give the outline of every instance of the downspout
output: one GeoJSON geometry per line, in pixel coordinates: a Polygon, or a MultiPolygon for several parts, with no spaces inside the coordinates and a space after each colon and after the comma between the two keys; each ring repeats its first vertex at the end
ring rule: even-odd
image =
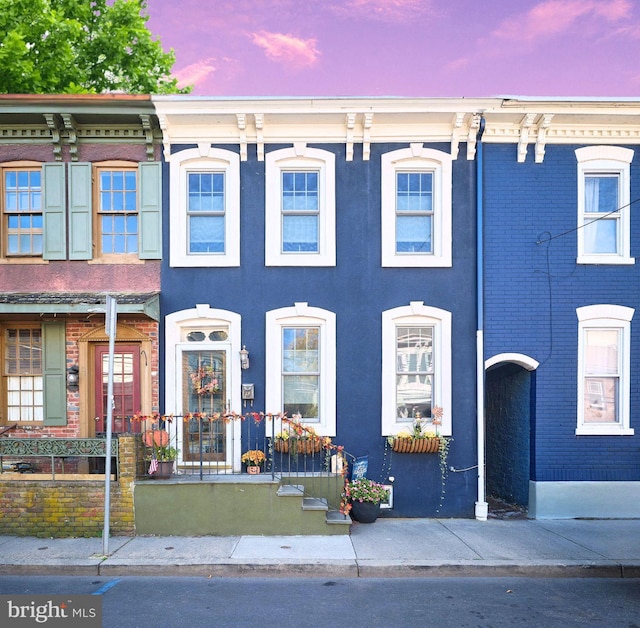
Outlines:
{"type": "Polygon", "coordinates": [[[481,113],[476,139],[477,143],[476,156],[476,193],[477,215],[477,320],[476,342],[477,410],[477,448],[478,470],[478,496],[475,505],[475,515],[477,520],[486,521],[488,517],[488,504],[486,500],[485,487],[486,482],[485,473],[485,417],[484,404],[485,382],[484,353],[484,258],[483,254],[484,244],[483,169],[483,149],[482,138],[485,128],[485,120],[481,113]]]}

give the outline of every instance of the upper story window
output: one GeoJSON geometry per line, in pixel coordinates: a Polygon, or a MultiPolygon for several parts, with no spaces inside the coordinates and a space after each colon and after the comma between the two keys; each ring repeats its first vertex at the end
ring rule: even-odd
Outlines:
{"type": "Polygon", "coordinates": [[[7,166],[0,168],[2,191],[2,230],[4,235],[2,245],[4,256],[8,258],[33,257],[41,257],[43,252],[42,176],[40,164],[36,167],[19,167],[7,166]]]}
{"type": "Polygon", "coordinates": [[[383,154],[381,160],[382,187],[381,192],[382,250],[382,267],[449,267],[452,263],[452,214],[451,201],[452,169],[451,155],[441,151],[425,148],[420,144],[412,144],[410,148],[402,149],[383,154]]]}
{"type": "Polygon", "coordinates": [[[240,161],[238,154],[227,150],[213,148],[206,143],[195,148],[178,151],[170,156],[171,194],[170,219],[171,229],[170,252],[170,266],[177,267],[213,266],[227,267],[240,265],[240,161]]]}
{"type": "Polygon", "coordinates": [[[282,253],[303,252],[317,253],[319,249],[319,192],[318,187],[319,175],[317,171],[306,172],[302,171],[296,172],[282,172],[282,253]]]}
{"type": "Polygon", "coordinates": [[[266,370],[267,374],[265,400],[269,413],[285,412],[289,418],[300,414],[302,423],[310,425],[321,435],[335,436],[336,424],[336,325],[334,313],[320,308],[309,307],[307,303],[297,303],[293,306],[270,311],[266,315],[266,370]]]}
{"type": "Polygon", "coordinates": [[[336,259],[335,210],[335,155],[328,151],[306,147],[303,143],[293,147],[269,152],[265,158],[265,205],[266,218],[265,241],[265,265],[270,266],[335,266],[336,259]]]}
{"type": "Polygon", "coordinates": [[[97,190],[98,202],[96,207],[98,218],[96,222],[98,230],[97,239],[99,243],[101,256],[116,255],[137,255],[139,226],[138,203],[137,168],[125,168],[97,167],[97,190]]]}
{"type": "Polygon", "coordinates": [[[593,264],[631,264],[635,261],[630,256],[630,165],[633,158],[633,150],[614,146],[595,146],[577,149],[575,152],[578,162],[578,263],[593,264]]]}
{"type": "Polygon", "coordinates": [[[382,312],[382,433],[386,436],[395,434],[412,426],[414,420],[419,416],[428,422],[433,406],[443,407],[442,425],[438,427],[439,434],[451,436],[451,313],[444,310],[426,306],[421,302],[411,302],[409,306],[395,308],[382,312]]]}
{"type": "Polygon", "coordinates": [[[630,323],[634,313],[632,308],[610,305],[596,305],[577,308],[579,324],[578,366],[578,418],[576,434],[587,435],[618,435],[633,434],[634,430],[630,428],[630,323]]]}
{"type": "Polygon", "coordinates": [[[224,190],[225,176],[223,172],[199,171],[188,171],[188,198],[187,203],[188,225],[188,253],[225,253],[225,197],[224,190]]]}

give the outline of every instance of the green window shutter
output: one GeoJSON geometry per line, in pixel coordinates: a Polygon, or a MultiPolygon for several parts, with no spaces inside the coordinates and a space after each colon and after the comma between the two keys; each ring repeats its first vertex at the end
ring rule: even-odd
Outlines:
{"type": "Polygon", "coordinates": [[[43,357],[42,361],[43,369],[44,405],[44,425],[51,426],[62,426],[67,425],[66,372],[65,337],[65,322],[51,321],[42,323],[43,349],[43,357]]]}
{"type": "Polygon", "coordinates": [[[160,259],[162,255],[162,162],[145,162],[139,164],[139,259],[160,259]]]}
{"type": "Polygon", "coordinates": [[[92,258],[92,168],[90,163],[70,163],[69,169],[69,260],[87,260],[92,258]]]}
{"type": "Polygon", "coordinates": [[[43,260],[66,260],[66,240],[65,167],[65,163],[45,163],[42,167],[43,209],[43,232],[44,236],[43,247],[43,260]]]}

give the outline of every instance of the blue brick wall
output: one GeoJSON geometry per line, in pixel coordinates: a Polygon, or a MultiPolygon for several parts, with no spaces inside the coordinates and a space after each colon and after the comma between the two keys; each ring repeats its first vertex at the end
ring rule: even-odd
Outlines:
{"type": "MultiPolygon", "coordinates": [[[[395,477],[393,516],[471,516],[476,495],[476,484],[460,474],[449,477],[445,500],[440,508],[441,486],[437,455],[391,455],[381,435],[381,312],[416,300],[452,312],[453,354],[453,440],[450,463],[461,468],[475,464],[475,286],[476,268],[475,239],[475,162],[460,158],[453,163],[453,220],[454,224],[453,267],[442,269],[415,269],[381,268],[380,154],[407,146],[406,144],[372,145],[370,161],[362,161],[361,147],[356,147],[353,161],[346,161],[344,144],[315,146],[336,153],[336,204],[337,266],[332,268],[266,268],[264,264],[264,162],[257,161],[255,146],[249,146],[248,160],[241,163],[241,266],[237,268],[168,268],[169,220],[165,220],[161,307],[162,316],[201,303],[241,313],[243,341],[251,352],[251,380],[256,384],[255,409],[264,409],[264,380],[265,312],[301,301],[337,313],[337,441],[355,456],[369,455],[369,478],[385,481],[391,476],[395,477]]],[[[448,152],[449,145],[437,144],[430,147],[448,152]]],[[[283,146],[268,145],[266,152],[283,146]]]]}
{"type": "MultiPolygon", "coordinates": [[[[485,145],[485,358],[504,352],[523,353],[541,362],[537,370],[533,420],[535,421],[533,479],[538,481],[599,480],[640,480],[640,435],[622,437],[576,436],[578,325],[576,308],[587,305],[606,303],[638,308],[640,286],[638,266],[597,266],[576,264],[577,246],[577,164],[574,151],[577,146],[547,146],[544,163],[534,164],[531,146],[525,163],[517,163],[515,145],[485,145]]],[[[631,390],[631,427],[640,430],[640,352],[638,311],[632,323],[631,390]]],[[[632,205],[632,256],[640,254],[640,204],[632,205]]],[[[640,198],[640,156],[637,151],[631,170],[631,200],[640,198]]]]}

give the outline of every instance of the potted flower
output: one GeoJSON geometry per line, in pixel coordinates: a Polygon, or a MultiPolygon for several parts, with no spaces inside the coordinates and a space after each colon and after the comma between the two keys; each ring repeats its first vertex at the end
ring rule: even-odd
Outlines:
{"type": "Polygon", "coordinates": [[[261,470],[261,465],[266,461],[266,457],[263,451],[259,450],[247,450],[241,457],[242,462],[247,465],[247,473],[252,474],[259,474],[261,470]]]}
{"type": "Polygon", "coordinates": [[[351,514],[352,518],[362,523],[372,523],[378,518],[380,511],[380,503],[389,499],[389,490],[383,485],[366,478],[361,478],[346,482],[343,494],[343,506],[342,511],[346,514],[351,514]]]}
{"type": "Polygon", "coordinates": [[[143,441],[147,449],[145,458],[149,461],[148,475],[160,479],[164,479],[168,478],[172,475],[175,461],[178,453],[177,449],[170,444],[170,437],[168,432],[162,429],[152,429],[144,433],[143,441]]]}

